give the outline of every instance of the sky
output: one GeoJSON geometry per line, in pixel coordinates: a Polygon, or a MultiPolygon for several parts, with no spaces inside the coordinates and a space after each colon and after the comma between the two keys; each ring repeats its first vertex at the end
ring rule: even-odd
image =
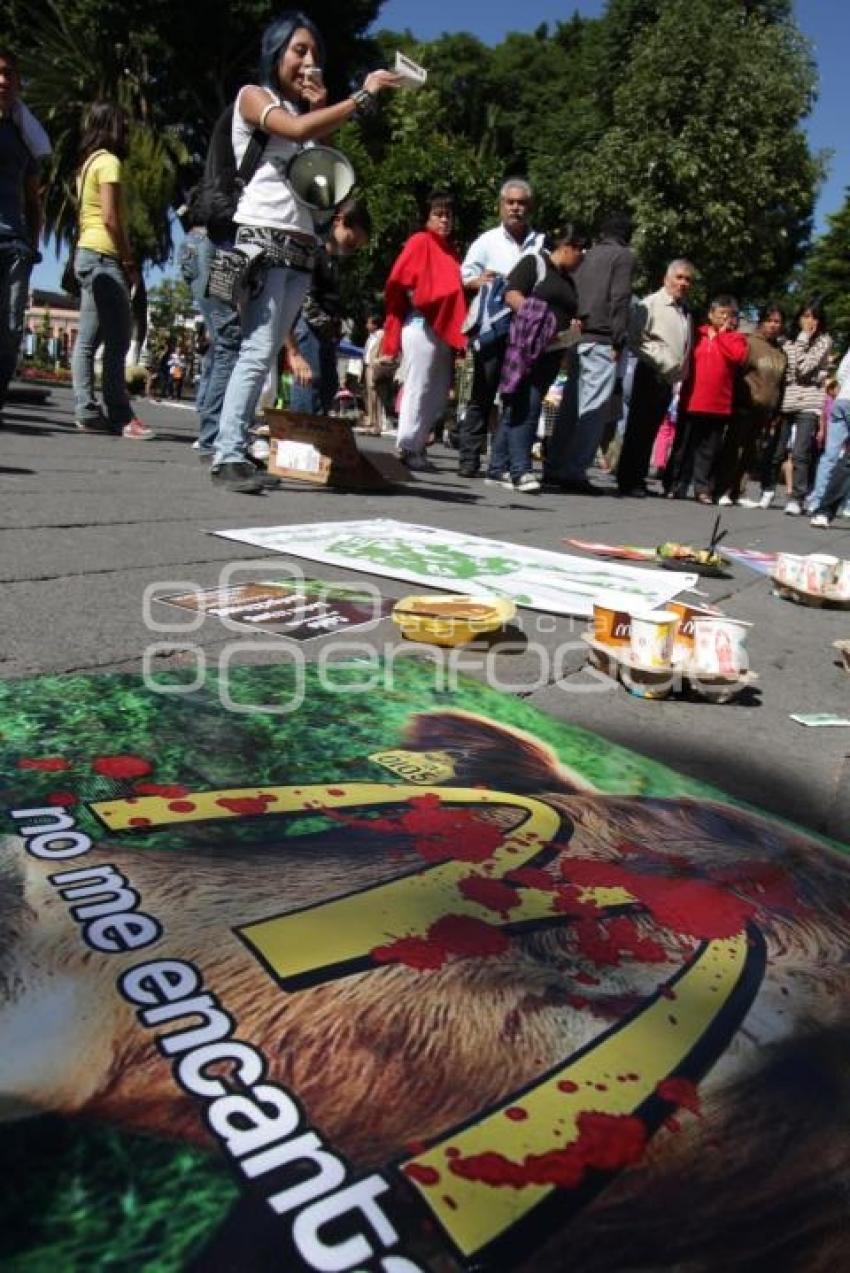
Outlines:
{"type": "MultiPolygon", "coordinates": [[[[842,207],[845,187],[850,186],[850,80],[848,76],[847,51],[850,46],[850,4],[845,0],[796,0],[797,25],[812,43],[820,77],[819,97],[807,126],[813,150],[832,150],[828,176],[821,190],[816,209],[815,230],[824,230],[826,216],[842,207]]],[[[468,31],[486,43],[496,44],[510,31],[533,31],[543,22],[554,24],[577,12],[586,17],[600,16],[605,0],[565,0],[562,5],[553,0],[525,0],[521,7],[506,0],[465,0],[462,7],[447,0],[431,0],[427,6],[420,0],[385,0],[375,27],[410,31],[420,39],[432,39],[445,32],[468,31]]],[[[32,286],[48,289],[57,288],[61,267],[52,252],[45,252],[45,260],[33,273],[32,286]]],[[[157,281],[160,273],[152,270],[149,284],[157,281]]],[[[173,273],[173,267],[167,267],[165,273],[173,273]]]]}

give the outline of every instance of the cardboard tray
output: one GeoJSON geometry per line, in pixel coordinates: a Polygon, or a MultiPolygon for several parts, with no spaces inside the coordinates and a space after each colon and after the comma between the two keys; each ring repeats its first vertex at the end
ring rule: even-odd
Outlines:
{"type": "Polygon", "coordinates": [[[360,453],[350,422],[338,417],[324,417],[267,407],[265,417],[269,432],[270,451],[268,473],[281,478],[340,489],[359,490],[379,490],[411,480],[411,474],[394,455],[375,449],[367,457],[360,453]]]}
{"type": "Polygon", "coordinates": [[[779,580],[774,574],[770,578],[774,586],[774,593],[781,598],[813,608],[829,608],[845,610],[850,610],[850,599],[841,599],[814,593],[779,580]]]}
{"type": "Polygon", "coordinates": [[[637,697],[658,700],[668,698],[673,693],[685,689],[708,701],[728,702],[747,687],[758,681],[758,675],[752,671],[730,674],[709,673],[692,671],[686,665],[675,664],[669,668],[648,668],[634,659],[629,649],[614,647],[598,642],[589,632],[579,634],[589,650],[588,661],[600,671],[623,684],[627,691],[637,697]]]}

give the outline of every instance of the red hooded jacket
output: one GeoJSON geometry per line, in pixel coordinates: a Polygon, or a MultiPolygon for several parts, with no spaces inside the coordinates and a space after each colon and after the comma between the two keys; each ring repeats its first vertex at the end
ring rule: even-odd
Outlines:
{"type": "Polygon", "coordinates": [[[414,309],[421,313],[437,336],[455,350],[464,350],[467,341],[461,329],[466,315],[466,301],[461,279],[459,258],[452,246],[442,237],[426,229],[412,235],[406,242],[393,266],[385,287],[386,318],[382,348],[382,355],[395,358],[400,351],[402,325],[409,311],[414,309]]]}
{"type": "Polygon", "coordinates": [[[748,357],[748,344],[746,336],[736,331],[719,331],[712,337],[708,334],[714,330],[706,323],[697,331],[689,369],[680,398],[679,410],[684,413],[702,413],[728,416],[732,414],[735,377],[737,367],[745,363],[748,357]]]}

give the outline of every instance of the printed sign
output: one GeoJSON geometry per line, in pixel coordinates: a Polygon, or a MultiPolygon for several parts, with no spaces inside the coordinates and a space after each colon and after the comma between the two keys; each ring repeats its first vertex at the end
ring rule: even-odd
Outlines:
{"type": "Polygon", "coordinates": [[[826,843],[473,682],[446,699],[426,661],[409,661],[380,690],[350,666],[344,692],[311,670],[299,712],[271,717],[260,706],[286,700],[292,668],[238,668],[228,692],[258,707],[238,716],[222,710],[217,679],[186,695],[193,674],[168,672],[159,694],[134,677],[56,677],[0,684],[0,749],[5,837],[0,845],[0,1112],[17,1124],[0,1141],[0,1164],[15,1187],[0,1191],[0,1263],[9,1268],[134,1268],[361,1273],[457,1273],[669,1266],[673,1225],[677,1268],[732,1267],[745,1233],[747,1267],[845,1268],[849,1237],[823,1172],[847,1150],[834,1090],[846,1063],[850,860],[826,843]]]}
{"type": "Polygon", "coordinates": [[[225,538],[315,561],[453,591],[507,597],[519,605],[556,614],[591,616],[594,598],[607,589],[631,596],[643,609],[661,608],[682,590],[696,585],[699,576],[687,573],[676,576],[612,562],[595,561],[530,546],[512,544],[432,527],[378,519],[362,521],[251,528],[214,532],[225,538]]]}
{"type": "Polygon", "coordinates": [[[377,598],[368,591],[315,580],[306,580],[297,585],[290,582],[249,582],[242,585],[158,596],[159,602],[191,611],[200,611],[256,631],[270,632],[301,641],[376,622],[390,613],[394,602],[377,598]]]}

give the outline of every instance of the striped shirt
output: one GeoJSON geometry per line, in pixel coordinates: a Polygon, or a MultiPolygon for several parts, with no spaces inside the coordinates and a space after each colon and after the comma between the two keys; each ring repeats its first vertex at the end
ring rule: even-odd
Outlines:
{"type": "Polygon", "coordinates": [[[832,345],[831,338],[825,333],[816,334],[812,339],[802,331],[794,341],[790,341],[783,347],[788,361],[785,386],[781,409],[783,413],[809,412],[820,415],[823,408],[829,361],[832,345]]]}

